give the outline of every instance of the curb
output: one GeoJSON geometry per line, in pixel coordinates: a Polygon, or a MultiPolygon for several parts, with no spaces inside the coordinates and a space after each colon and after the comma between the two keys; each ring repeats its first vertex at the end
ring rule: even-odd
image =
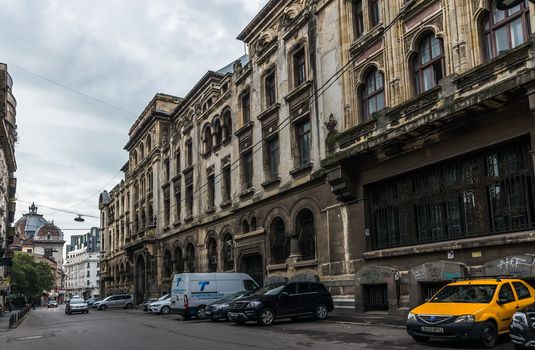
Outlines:
{"type": "Polygon", "coordinates": [[[384,323],[370,323],[366,322],[350,321],[327,320],[324,321],[326,322],[340,324],[345,324],[363,326],[369,326],[367,327],[374,326],[383,327],[397,329],[406,329],[406,327],[401,325],[396,325],[384,323]]]}

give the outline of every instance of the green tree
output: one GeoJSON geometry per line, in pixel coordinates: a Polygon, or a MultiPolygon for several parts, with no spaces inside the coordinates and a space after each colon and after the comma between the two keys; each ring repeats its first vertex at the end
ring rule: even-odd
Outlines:
{"type": "Polygon", "coordinates": [[[14,291],[25,295],[29,297],[39,297],[43,291],[51,290],[54,285],[54,275],[53,270],[47,263],[35,259],[34,256],[21,252],[17,252],[13,258],[12,277],[12,282],[14,285],[14,291]]]}

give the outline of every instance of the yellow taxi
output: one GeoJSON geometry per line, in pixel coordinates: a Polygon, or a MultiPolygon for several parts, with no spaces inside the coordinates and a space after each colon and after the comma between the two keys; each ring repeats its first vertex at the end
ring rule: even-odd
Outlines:
{"type": "Polygon", "coordinates": [[[419,342],[426,342],[432,338],[448,339],[454,341],[479,341],[483,346],[490,348],[495,346],[498,335],[508,333],[513,314],[519,309],[529,306],[535,302],[535,290],[523,280],[508,278],[485,278],[459,281],[448,284],[440,290],[428,301],[412,310],[408,315],[406,327],[409,335],[419,342]]]}

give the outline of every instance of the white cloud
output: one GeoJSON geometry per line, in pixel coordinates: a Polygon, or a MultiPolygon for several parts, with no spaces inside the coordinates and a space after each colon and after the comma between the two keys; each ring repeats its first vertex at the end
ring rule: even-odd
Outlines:
{"type": "MultiPolygon", "coordinates": [[[[86,1],[82,0],[0,0],[0,30],[3,34],[0,43],[0,61],[8,63],[9,71],[15,81],[13,91],[18,102],[17,118],[20,141],[16,147],[18,188],[17,197],[22,200],[31,201],[55,208],[70,208],[74,211],[98,216],[98,194],[81,204],[84,200],[103,189],[110,189],[122,178],[117,173],[128,157],[123,148],[128,136],[128,130],[138,115],[158,91],[183,97],[208,69],[219,69],[243,54],[243,45],[235,38],[267,0],[163,0],[159,1],[131,0],[86,1]],[[26,69],[135,114],[118,111],[43,80],[17,67],[26,69]]],[[[53,220],[61,229],[99,227],[99,220],[88,218],[84,224],[74,223],[73,215],[40,208],[48,220],[53,220]]],[[[17,217],[27,210],[28,205],[22,202],[17,205],[17,217]]],[[[68,237],[74,232],[66,231],[68,237]]]]}

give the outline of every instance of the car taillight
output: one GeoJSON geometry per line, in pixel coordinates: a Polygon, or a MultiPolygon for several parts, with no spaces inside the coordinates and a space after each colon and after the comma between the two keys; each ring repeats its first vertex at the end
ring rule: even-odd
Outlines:
{"type": "Polygon", "coordinates": [[[189,305],[188,300],[188,299],[187,295],[184,295],[184,308],[185,308],[187,309],[189,305]]]}

